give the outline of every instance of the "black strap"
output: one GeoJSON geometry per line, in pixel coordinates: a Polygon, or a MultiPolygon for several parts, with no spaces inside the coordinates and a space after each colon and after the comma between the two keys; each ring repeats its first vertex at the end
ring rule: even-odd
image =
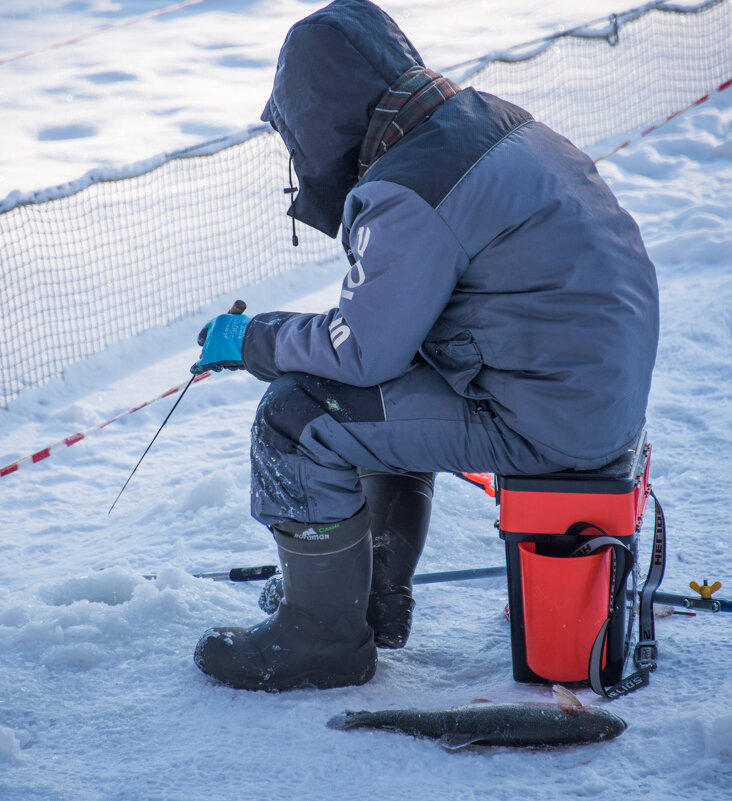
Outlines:
{"type": "Polygon", "coordinates": [[[665,571],[666,533],[665,519],[661,505],[651,487],[648,494],[654,499],[655,511],[654,537],[649,570],[640,595],[639,610],[639,627],[640,633],[634,656],[635,663],[638,668],[651,671],[656,669],[657,651],[653,611],[653,601],[655,593],[660,585],[665,571]]]}
{"type": "Polygon", "coordinates": [[[618,698],[649,684],[649,674],[657,667],[657,647],[653,611],[653,597],[662,580],[665,567],[665,520],[661,505],[650,487],[649,492],[654,501],[655,512],[654,539],[649,570],[640,595],[639,610],[639,639],[633,656],[637,670],[607,689],[601,679],[602,658],[610,623],[625,598],[625,583],[634,563],[632,553],[621,541],[609,536],[599,528],[590,524],[574,524],[568,532],[576,533],[579,526],[581,531],[591,527],[601,532],[601,536],[593,537],[573,552],[570,556],[580,556],[595,552],[601,547],[613,547],[613,572],[611,576],[609,593],[608,614],[596,637],[591,650],[588,663],[588,676],[591,688],[598,694],[610,699],[618,698]],[[623,558],[623,563],[618,571],[618,560],[623,558]]]}
{"type": "Polygon", "coordinates": [[[596,529],[601,534],[587,540],[570,554],[570,557],[587,556],[609,547],[612,555],[610,580],[608,590],[607,616],[596,636],[591,649],[588,664],[588,677],[592,689],[600,695],[606,695],[605,689],[600,677],[603,655],[609,627],[625,597],[624,590],[627,578],[634,564],[634,557],[629,548],[620,540],[609,535],[599,527],[589,523],[576,523],[567,530],[567,534],[578,535],[589,529],[596,529]]]}

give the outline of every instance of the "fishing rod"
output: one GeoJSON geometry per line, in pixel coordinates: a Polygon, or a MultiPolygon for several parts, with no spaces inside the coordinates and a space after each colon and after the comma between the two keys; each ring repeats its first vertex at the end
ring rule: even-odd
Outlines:
{"type": "MultiPolygon", "coordinates": [[[[108,512],[109,517],[113,509],[146,455],[187,391],[197,377],[195,375],[191,377],[178,397],[175,403],[165,418],[152,439],[144,451],[115,499],[108,512]]],[[[247,307],[246,303],[242,300],[238,299],[234,303],[227,314],[242,315],[247,307]]]]}
{"type": "Polygon", "coordinates": [[[142,454],[140,458],[122,487],[115,499],[108,512],[108,516],[111,516],[111,512],[137,470],[145,456],[148,452],[170,417],[173,413],[187,391],[193,382],[196,376],[192,376],[185,386],[168,414],[165,418],[152,439],[142,454]]]}
{"type": "MultiPolygon", "coordinates": [[[[218,581],[245,582],[250,581],[265,580],[280,573],[278,565],[261,565],[252,567],[234,568],[228,571],[224,571],[190,574],[195,578],[200,578],[218,581]]],[[[506,567],[500,566],[421,574],[415,575],[412,580],[413,584],[437,583],[506,575],[506,567]]],[[[144,579],[153,580],[157,578],[156,574],[143,575],[144,579]]]]}
{"type": "MultiPolygon", "coordinates": [[[[411,582],[415,585],[460,581],[503,576],[506,576],[506,566],[488,567],[416,574],[411,582]]],[[[684,595],[655,591],[653,602],[687,609],[714,612],[732,612],[732,600],[717,598],[692,597],[684,595]]],[[[192,574],[192,577],[220,581],[243,582],[265,580],[280,573],[279,567],[273,564],[248,567],[240,567],[225,571],[192,574]]],[[[153,574],[142,576],[148,580],[155,580],[157,576],[153,574]]]]}

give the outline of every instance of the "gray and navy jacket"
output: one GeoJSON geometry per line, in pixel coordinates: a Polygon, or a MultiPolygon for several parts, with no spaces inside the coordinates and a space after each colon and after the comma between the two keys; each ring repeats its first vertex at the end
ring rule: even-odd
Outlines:
{"type": "Polygon", "coordinates": [[[241,353],[249,371],[267,382],[287,372],[304,372],[365,388],[400,377],[418,360],[430,364],[460,396],[476,399],[557,464],[578,468],[600,466],[631,445],[642,429],[658,338],[658,295],[654,270],[633,219],[623,210],[586,155],[521,108],[470,87],[458,92],[376,161],[359,181],[356,173],[359,149],[378,99],[406,70],[423,61],[395,23],[375,5],[365,0],[337,0],[292,27],[280,53],[273,91],[262,118],[277,128],[293,158],[300,189],[289,215],[334,237],[340,225],[351,266],[344,279],[339,305],[325,314],[269,313],[255,316],[247,329],[241,353]]]}

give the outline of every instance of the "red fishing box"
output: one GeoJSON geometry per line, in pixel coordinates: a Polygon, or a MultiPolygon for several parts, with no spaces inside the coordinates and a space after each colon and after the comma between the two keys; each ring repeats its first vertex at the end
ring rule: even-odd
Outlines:
{"type": "MultiPolygon", "coordinates": [[[[506,547],[510,622],[514,678],[519,682],[586,681],[591,648],[608,616],[608,600],[612,597],[616,566],[612,546],[600,547],[587,555],[576,555],[585,542],[606,534],[628,547],[637,566],[637,541],[649,492],[649,465],[651,448],[643,433],[635,447],[602,469],[587,471],[569,470],[545,475],[496,476],[496,498],[500,506],[499,530],[506,547]]],[[[633,590],[626,603],[620,603],[609,624],[602,665],[602,680],[610,685],[621,678],[629,642],[636,594],[637,570],[631,571],[633,590]]]]}

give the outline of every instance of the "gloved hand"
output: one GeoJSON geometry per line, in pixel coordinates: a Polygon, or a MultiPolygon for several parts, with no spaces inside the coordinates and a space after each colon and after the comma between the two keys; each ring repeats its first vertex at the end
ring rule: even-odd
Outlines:
{"type": "Polygon", "coordinates": [[[233,370],[245,369],[245,365],[242,359],[242,345],[244,334],[250,318],[242,314],[222,314],[207,323],[198,335],[198,344],[204,347],[200,359],[190,367],[191,374],[198,375],[209,370],[218,372],[225,368],[233,370]]]}

